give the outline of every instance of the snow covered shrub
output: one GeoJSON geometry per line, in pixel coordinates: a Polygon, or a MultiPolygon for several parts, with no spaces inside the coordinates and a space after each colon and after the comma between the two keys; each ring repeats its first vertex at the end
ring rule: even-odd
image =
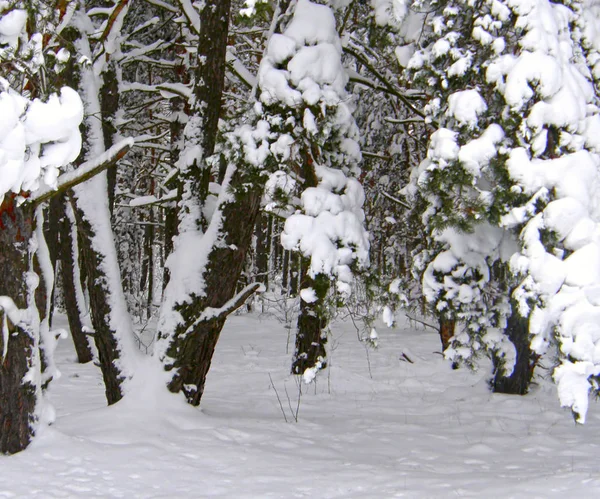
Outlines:
{"type": "Polygon", "coordinates": [[[591,44],[581,44],[582,21],[580,3],[555,4],[546,0],[473,2],[469,0],[438,3],[425,47],[416,53],[409,64],[415,81],[432,94],[426,110],[437,131],[431,137],[428,160],[420,166],[413,187],[428,201],[422,218],[429,228],[432,251],[424,255],[424,287],[434,309],[442,313],[447,310],[468,326],[451,353],[469,357],[478,349],[495,349],[505,317],[516,311],[528,321],[534,353],[541,354],[556,340],[562,362],[555,372],[561,403],[572,408],[580,422],[585,418],[590,380],[599,373],[595,357],[595,303],[590,290],[597,286],[594,231],[597,223],[598,131],[597,98],[589,65],[596,57],[591,44]]]}

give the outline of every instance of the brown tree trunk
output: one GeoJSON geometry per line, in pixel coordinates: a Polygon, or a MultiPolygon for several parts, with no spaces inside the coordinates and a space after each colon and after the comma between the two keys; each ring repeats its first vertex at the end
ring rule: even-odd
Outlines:
{"type": "MultiPolygon", "coordinates": [[[[7,320],[9,331],[7,344],[0,331],[0,453],[13,454],[26,448],[30,442],[34,431],[36,401],[36,387],[30,378],[26,376],[30,369],[35,369],[36,344],[35,333],[26,323],[13,324],[7,320]]],[[[29,269],[28,247],[33,231],[33,217],[32,206],[25,204],[18,208],[15,205],[15,194],[5,196],[0,208],[0,296],[6,296],[12,299],[19,309],[27,309],[27,293],[26,274],[29,269]]],[[[4,313],[0,311],[1,320],[5,320],[4,313]]]]}
{"type": "Polygon", "coordinates": [[[74,209],[78,231],[81,235],[83,262],[87,279],[87,287],[90,301],[91,317],[94,330],[93,336],[98,352],[99,361],[103,376],[107,401],[109,405],[116,403],[122,398],[123,394],[121,388],[125,378],[120,369],[121,351],[113,325],[110,323],[111,309],[109,293],[114,292],[106,287],[110,285],[106,275],[103,270],[103,255],[96,250],[93,243],[95,233],[84,212],[75,206],[74,209]]]}
{"type": "MultiPolygon", "coordinates": [[[[114,123],[119,105],[119,93],[116,66],[115,61],[110,61],[106,70],[103,75],[103,84],[100,93],[100,98],[102,121],[102,128],[103,132],[105,149],[107,150],[114,145],[114,138],[117,131],[116,127],[114,123]]],[[[116,185],[117,181],[117,168],[110,168],[107,172],[107,181],[108,189],[109,209],[112,216],[114,206],[116,185]]]]}
{"type": "Polygon", "coordinates": [[[258,218],[258,221],[256,225],[256,263],[257,281],[263,283],[268,290],[269,278],[269,254],[270,244],[268,230],[270,223],[270,216],[265,213],[261,213],[258,218]]]}
{"type": "Polygon", "coordinates": [[[451,340],[455,333],[455,329],[456,323],[454,320],[444,318],[440,318],[439,323],[439,329],[440,337],[442,345],[442,351],[445,351],[449,346],[451,340]]]}
{"type": "MultiPolygon", "coordinates": [[[[234,296],[240,274],[243,268],[246,252],[250,245],[262,194],[262,186],[253,186],[239,198],[222,205],[222,224],[220,232],[226,242],[212,248],[208,256],[208,262],[204,275],[206,297],[193,296],[192,300],[175,307],[183,319],[175,331],[163,331],[166,337],[172,336],[166,348],[167,361],[164,368],[174,374],[167,387],[173,392],[183,391],[190,405],[199,405],[203,393],[206,377],[225,317],[213,318],[198,322],[198,318],[207,307],[219,308],[234,296]]],[[[212,0],[207,2],[201,13],[201,30],[198,43],[198,61],[194,87],[195,106],[190,111],[195,119],[202,115],[202,158],[198,158],[183,173],[181,182],[189,185],[202,206],[208,193],[211,170],[204,162],[213,152],[216,139],[218,122],[221,111],[221,99],[224,86],[225,62],[231,0],[212,0]]],[[[229,185],[234,189],[246,180],[244,171],[238,170],[233,175],[229,185]]],[[[205,230],[208,221],[198,220],[205,230]]]]}

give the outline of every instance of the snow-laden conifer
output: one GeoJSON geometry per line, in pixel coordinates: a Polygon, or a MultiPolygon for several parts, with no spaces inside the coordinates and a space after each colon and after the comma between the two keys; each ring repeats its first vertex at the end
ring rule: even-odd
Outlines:
{"type": "Polygon", "coordinates": [[[263,147],[251,151],[257,162],[270,160],[272,173],[266,186],[267,208],[287,217],[281,240],[284,248],[300,252],[306,258],[301,293],[302,307],[299,323],[299,339],[307,335],[305,318],[310,316],[316,323],[308,344],[318,347],[311,353],[297,342],[296,360],[301,360],[302,365],[293,368],[299,374],[316,365],[325,366],[323,329],[327,322],[325,301],[332,279],[336,284],[337,291],[344,295],[349,293],[353,266],[366,264],[368,257],[368,238],[363,225],[363,211],[364,195],[362,187],[355,177],[361,157],[358,141],[358,129],[353,119],[346,88],[348,77],[341,62],[341,44],[336,28],[334,14],[330,7],[305,0],[299,0],[294,9],[294,15],[282,33],[272,35],[258,73],[258,102],[255,108],[259,119],[257,128],[269,129],[269,138],[263,147]]]}
{"type": "Polygon", "coordinates": [[[420,167],[416,185],[428,201],[423,220],[429,224],[433,251],[428,257],[423,285],[437,310],[454,309],[458,319],[467,319],[466,332],[456,337],[459,345],[466,339],[468,356],[490,337],[490,326],[503,328],[500,320],[496,325],[485,317],[496,309],[505,316],[508,305],[528,321],[534,353],[543,354],[556,339],[562,364],[554,371],[562,404],[571,407],[581,422],[585,416],[590,379],[597,374],[593,328],[595,305],[589,291],[596,286],[595,239],[598,169],[597,144],[598,130],[597,99],[589,66],[595,57],[593,46],[582,41],[581,5],[575,1],[557,5],[546,0],[506,1],[495,0],[478,4],[466,1],[444,3],[434,18],[428,47],[416,53],[411,62],[415,77],[434,91],[426,110],[437,128],[430,141],[429,160],[420,167]],[[465,301],[477,311],[468,318],[463,315],[465,301]],[[518,239],[519,250],[510,249],[518,239]]]}

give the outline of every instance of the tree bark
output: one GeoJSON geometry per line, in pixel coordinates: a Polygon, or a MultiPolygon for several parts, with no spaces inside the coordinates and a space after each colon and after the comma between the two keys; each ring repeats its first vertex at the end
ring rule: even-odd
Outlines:
{"type": "Polygon", "coordinates": [[[536,363],[539,357],[530,349],[528,319],[519,315],[516,304],[512,303],[512,312],[508,319],[505,332],[514,346],[516,351],[516,359],[512,374],[509,376],[504,376],[502,366],[504,360],[493,354],[492,358],[494,366],[494,376],[491,382],[492,391],[496,393],[501,393],[523,395],[527,393],[532,379],[536,363]]]}
{"type": "Polygon", "coordinates": [[[327,367],[326,356],[326,349],[327,337],[325,329],[328,321],[325,311],[325,301],[329,287],[329,277],[320,273],[314,280],[307,273],[309,263],[307,259],[303,259],[303,274],[300,289],[313,288],[318,299],[310,303],[300,299],[300,311],[297,323],[297,331],[295,343],[295,351],[291,370],[292,374],[301,375],[308,369],[317,366],[320,362],[319,369],[327,367]]]}
{"type": "MultiPolygon", "coordinates": [[[[110,280],[104,271],[104,264],[105,256],[94,247],[95,231],[83,211],[77,207],[74,208],[78,231],[81,235],[83,262],[87,279],[87,287],[89,295],[92,321],[94,332],[93,337],[97,348],[100,365],[104,381],[106,398],[109,405],[117,402],[123,397],[122,385],[126,378],[119,367],[121,363],[121,350],[115,325],[111,323],[111,317],[114,312],[111,308],[110,294],[116,290],[108,289],[111,285],[110,280]]],[[[79,194],[85,196],[85,190],[79,194]]]]}
{"type": "Polygon", "coordinates": [[[268,290],[269,283],[269,252],[270,244],[268,230],[270,223],[270,216],[265,213],[261,213],[258,218],[258,221],[256,225],[256,263],[257,281],[263,283],[268,290]]]}
{"type": "MultiPolygon", "coordinates": [[[[237,284],[244,265],[246,253],[251,244],[254,225],[259,212],[262,193],[262,186],[255,186],[251,191],[245,192],[243,198],[227,204],[223,209],[222,232],[225,236],[223,245],[213,248],[209,256],[209,262],[204,276],[206,284],[206,296],[175,307],[184,319],[183,324],[178,327],[166,352],[174,362],[165,365],[165,370],[173,372],[173,377],[168,385],[169,390],[176,393],[182,390],[189,404],[199,405],[203,394],[207,375],[220,333],[225,322],[225,318],[204,321],[189,329],[190,325],[207,308],[220,308],[235,295],[237,284]]],[[[235,172],[230,185],[243,185],[243,172],[235,172]]]]}
{"type": "Polygon", "coordinates": [[[455,328],[456,324],[455,320],[443,318],[439,318],[439,330],[442,347],[442,352],[446,350],[449,346],[451,340],[455,333],[455,328]]]}
{"type": "MultiPolygon", "coordinates": [[[[166,342],[164,369],[173,373],[167,388],[173,392],[183,391],[189,404],[198,405],[203,394],[206,378],[225,317],[218,317],[199,322],[197,320],[208,307],[219,308],[234,296],[239,277],[243,268],[246,252],[250,245],[262,194],[261,186],[249,184],[250,188],[240,196],[222,205],[220,234],[224,244],[218,244],[209,249],[208,262],[204,272],[205,292],[203,296],[192,295],[187,302],[176,304],[174,308],[182,317],[174,331],[159,331],[158,340],[166,342]]],[[[226,64],[226,52],[231,0],[213,0],[207,2],[200,15],[201,23],[198,45],[198,63],[194,80],[194,105],[190,111],[193,115],[189,118],[202,124],[201,136],[186,137],[187,142],[199,137],[203,157],[198,158],[182,172],[180,181],[189,192],[193,192],[199,205],[203,205],[208,194],[211,170],[205,161],[214,151],[220,114],[226,64]]],[[[222,188],[227,189],[242,185],[246,179],[244,170],[236,170],[222,188]]],[[[209,221],[202,219],[196,221],[197,226],[206,231],[209,221]]]]}
{"type": "Polygon", "coordinates": [[[83,319],[84,311],[79,308],[83,305],[78,298],[77,289],[82,286],[80,273],[78,272],[79,264],[78,258],[79,252],[76,226],[66,212],[71,209],[65,196],[61,197],[63,215],[60,225],[61,275],[66,313],[72,338],[79,363],[83,364],[93,360],[93,356],[88,339],[83,330],[83,319]]]}
{"type": "MultiPolygon", "coordinates": [[[[116,65],[114,61],[110,61],[106,70],[103,75],[103,83],[100,94],[100,102],[102,121],[102,128],[104,139],[104,145],[106,150],[113,146],[117,130],[114,123],[119,105],[119,92],[116,65]]],[[[117,179],[117,168],[112,168],[107,171],[107,177],[109,208],[111,215],[113,214],[117,179]]]]}
{"type": "MultiPolygon", "coordinates": [[[[6,345],[0,332],[0,453],[13,454],[26,448],[34,435],[35,412],[37,400],[36,387],[32,379],[26,376],[31,369],[35,369],[38,344],[32,326],[25,323],[13,324],[7,320],[8,330],[8,341],[6,345]]],[[[31,205],[25,204],[18,208],[15,205],[15,194],[5,196],[0,208],[0,295],[10,297],[19,309],[26,309],[28,305],[27,273],[29,269],[28,247],[33,233],[33,213],[31,205]]],[[[4,313],[0,309],[0,315],[4,321],[4,313]]]]}

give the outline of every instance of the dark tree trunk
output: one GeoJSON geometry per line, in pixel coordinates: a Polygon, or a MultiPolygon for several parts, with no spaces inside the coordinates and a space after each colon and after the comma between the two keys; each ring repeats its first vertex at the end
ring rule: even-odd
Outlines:
{"type": "Polygon", "coordinates": [[[442,317],[439,321],[439,329],[440,337],[442,345],[442,351],[445,351],[449,346],[451,340],[455,333],[455,328],[456,324],[455,320],[447,319],[442,317]]]}
{"type": "MultiPolygon", "coordinates": [[[[183,391],[188,402],[193,405],[199,405],[204,389],[206,377],[225,317],[220,317],[197,322],[206,307],[219,308],[234,296],[237,285],[245,260],[246,252],[250,245],[262,194],[262,186],[253,186],[240,197],[222,206],[222,223],[221,232],[226,243],[210,250],[207,267],[204,274],[206,297],[194,296],[192,301],[175,307],[184,319],[174,332],[164,331],[165,335],[173,334],[165,354],[173,361],[165,364],[165,369],[174,373],[167,387],[173,392],[183,391]]],[[[231,0],[212,0],[207,2],[201,13],[201,30],[198,43],[198,60],[194,87],[195,107],[189,111],[196,116],[202,116],[202,143],[203,157],[197,159],[185,172],[181,181],[187,183],[197,195],[199,203],[203,204],[208,193],[211,170],[203,161],[213,153],[221,110],[221,100],[224,86],[225,62],[231,0]]],[[[234,189],[246,180],[244,171],[238,170],[233,176],[229,185],[234,189]]],[[[208,221],[198,220],[205,229],[208,221]]]]}
{"type": "Polygon", "coordinates": [[[82,318],[84,311],[80,309],[81,304],[79,302],[76,289],[83,284],[80,282],[76,282],[76,271],[79,267],[78,255],[79,251],[77,238],[72,236],[77,234],[76,227],[70,217],[66,213],[66,209],[71,209],[66,199],[63,195],[60,199],[62,204],[63,216],[61,219],[60,228],[61,274],[63,289],[65,307],[70,330],[79,363],[85,363],[89,362],[94,358],[86,335],[83,330],[82,318]]]}
{"type": "Polygon", "coordinates": [[[270,244],[268,230],[270,223],[270,219],[269,215],[265,213],[260,213],[256,227],[256,263],[257,281],[263,283],[267,289],[268,288],[269,280],[269,254],[270,244]]]}
{"type": "Polygon", "coordinates": [[[293,252],[291,255],[290,270],[291,268],[290,279],[290,296],[296,296],[299,291],[299,282],[302,270],[301,267],[301,258],[293,252]]]}
{"type": "MultiPolygon", "coordinates": [[[[171,167],[174,169],[181,152],[181,146],[186,118],[185,116],[187,109],[186,102],[180,97],[174,97],[170,102],[173,118],[170,122],[170,159],[171,167]]],[[[173,249],[173,240],[178,232],[178,222],[177,211],[175,203],[164,206],[164,235],[163,258],[165,262],[173,249]]],[[[178,201],[181,197],[182,188],[180,180],[176,176],[164,185],[169,189],[176,189],[178,194],[177,199],[178,201]]],[[[189,74],[181,69],[176,72],[179,81],[183,83],[189,83],[189,74]]],[[[168,269],[164,266],[163,281],[163,292],[169,281],[170,277],[168,269]]]]}
{"type": "Polygon", "coordinates": [[[516,304],[512,303],[512,312],[508,319],[505,332],[514,346],[516,351],[516,359],[513,371],[510,376],[504,376],[502,368],[503,360],[496,355],[493,355],[494,373],[494,377],[491,383],[493,392],[500,393],[523,395],[527,393],[532,379],[536,363],[539,357],[530,349],[528,319],[520,316],[516,304]]]}
{"type": "MultiPolygon", "coordinates": [[[[62,203],[61,198],[56,196],[50,199],[47,212],[47,222],[44,228],[44,235],[48,247],[50,259],[55,273],[57,272],[57,263],[60,259],[60,226],[63,214],[62,203]]],[[[52,326],[52,318],[55,305],[55,293],[50,296],[51,301],[49,321],[49,326],[52,326]]],[[[55,286],[58,278],[55,274],[55,286]]]]}
{"type": "Polygon", "coordinates": [[[301,281],[301,289],[312,288],[317,293],[317,300],[311,303],[300,300],[300,311],[297,323],[297,333],[295,343],[295,351],[291,370],[292,374],[302,375],[309,368],[314,368],[320,361],[320,370],[327,366],[326,357],[326,349],[327,337],[325,329],[328,323],[324,309],[324,303],[329,287],[329,278],[321,274],[313,279],[305,273],[309,265],[309,261],[303,261],[303,275],[301,281]]]}
{"type": "MultiPolygon", "coordinates": [[[[189,403],[193,405],[199,405],[204,389],[206,378],[217,342],[226,317],[204,321],[194,325],[194,321],[207,307],[220,308],[235,295],[237,283],[244,265],[246,253],[251,244],[254,225],[259,212],[262,189],[258,186],[251,191],[244,192],[243,198],[226,205],[223,210],[223,221],[222,234],[225,234],[225,244],[212,250],[209,256],[209,262],[205,276],[207,297],[176,307],[184,319],[184,324],[178,327],[166,355],[175,361],[165,367],[168,371],[173,370],[174,374],[168,388],[173,392],[183,391],[189,403]]],[[[243,185],[243,172],[237,172],[232,179],[231,185],[243,185]]]]}
{"type": "MultiPolygon", "coordinates": [[[[103,75],[103,84],[100,93],[100,98],[102,121],[102,128],[103,132],[105,149],[108,150],[114,143],[114,137],[117,130],[114,123],[119,105],[119,94],[116,64],[112,60],[103,75]]],[[[117,168],[109,168],[107,172],[108,197],[109,201],[109,209],[112,216],[114,206],[117,172],[117,168]]]]}
{"type": "Polygon", "coordinates": [[[289,295],[289,274],[290,252],[284,249],[282,256],[282,291],[285,296],[289,295]]]}
{"type": "Polygon", "coordinates": [[[120,364],[121,353],[117,339],[116,332],[110,323],[111,311],[109,295],[111,290],[107,289],[108,280],[103,270],[102,264],[104,257],[94,248],[93,241],[95,234],[93,229],[83,212],[79,208],[74,207],[78,231],[81,235],[83,262],[87,279],[87,287],[90,301],[91,317],[94,330],[93,336],[98,352],[99,361],[103,376],[107,401],[109,405],[116,403],[122,398],[123,394],[121,388],[125,378],[117,366],[120,364]]]}
{"type": "MultiPolygon", "coordinates": [[[[28,325],[23,323],[13,324],[8,321],[9,333],[8,343],[4,345],[4,339],[0,332],[0,453],[13,454],[26,448],[30,442],[34,432],[36,399],[36,388],[31,380],[23,381],[29,370],[35,368],[36,343],[34,331],[28,329],[28,325]],[[7,356],[2,356],[5,349],[7,356]]],[[[28,270],[28,249],[33,230],[33,218],[32,207],[26,204],[16,209],[15,202],[15,195],[6,195],[0,207],[0,295],[10,297],[19,309],[27,309],[27,296],[26,274],[28,270]]],[[[4,319],[1,309],[0,316],[4,319]]]]}

